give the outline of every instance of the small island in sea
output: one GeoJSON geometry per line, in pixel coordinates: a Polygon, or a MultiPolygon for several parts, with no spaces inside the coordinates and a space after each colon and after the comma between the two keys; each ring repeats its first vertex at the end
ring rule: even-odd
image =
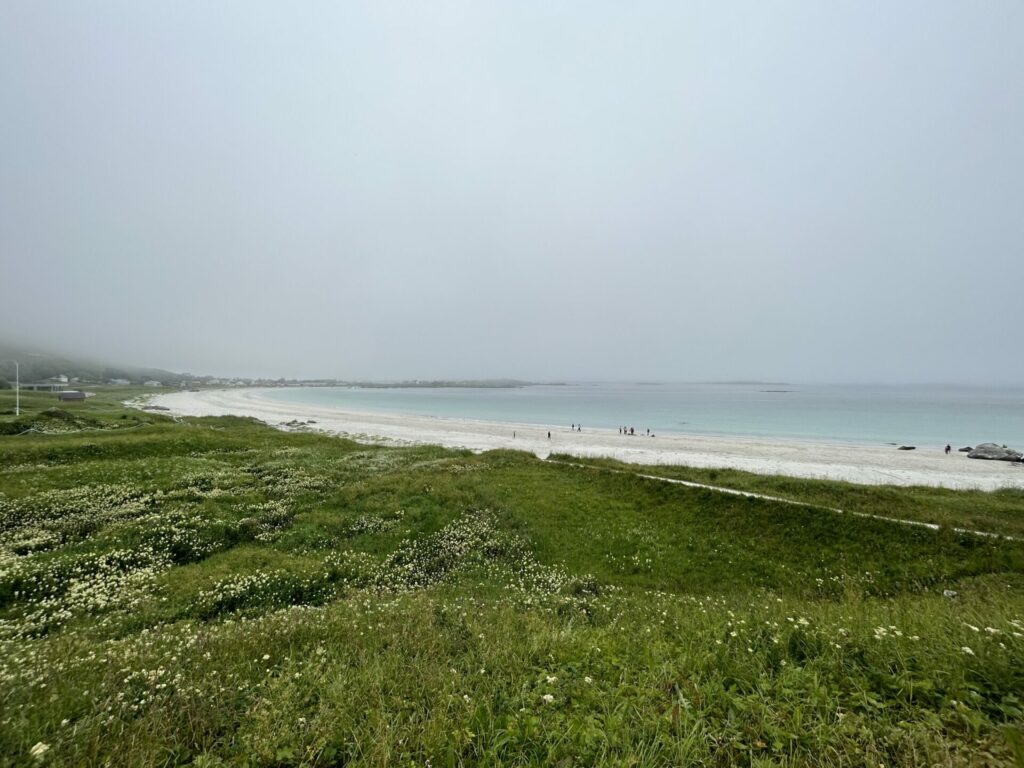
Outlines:
{"type": "Polygon", "coordinates": [[[456,380],[426,380],[414,379],[410,380],[389,382],[371,381],[335,382],[329,386],[357,387],[369,389],[410,388],[434,389],[455,388],[482,389],[506,389],[527,387],[536,384],[532,382],[512,379],[478,379],[456,380]]]}

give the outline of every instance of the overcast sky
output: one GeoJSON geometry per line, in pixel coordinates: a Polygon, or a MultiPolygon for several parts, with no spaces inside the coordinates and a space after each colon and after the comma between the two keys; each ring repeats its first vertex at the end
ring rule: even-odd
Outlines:
{"type": "Polygon", "coordinates": [[[416,2],[60,2],[9,0],[0,9],[0,338],[117,361],[217,374],[361,378],[492,377],[587,379],[1024,382],[1024,2],[940,2],[416,2]]]}

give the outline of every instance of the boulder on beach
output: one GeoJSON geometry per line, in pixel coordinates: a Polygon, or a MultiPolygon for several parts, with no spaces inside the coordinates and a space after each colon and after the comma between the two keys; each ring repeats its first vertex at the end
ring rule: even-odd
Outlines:
{"type": "Polygon", "coordinates": [[[1011,461],[1019,462],[1024,460],[1024,456],[1021,452],[998,445],[994,443],[984,443],[977,446],[967,454],[969,458],[992,460],[1011,461]]]}
{"type": "Polygon", "coordinates": [[[916,450],[916,446],[914,446],[900,445],[897,450],[904,451],[916,450]]]}
{"type": "Polygon", "coordinates": [[[958,449],[959,452],[963,452],[968,453],[972,451],[974,447],[966,446],[958,449]]]}

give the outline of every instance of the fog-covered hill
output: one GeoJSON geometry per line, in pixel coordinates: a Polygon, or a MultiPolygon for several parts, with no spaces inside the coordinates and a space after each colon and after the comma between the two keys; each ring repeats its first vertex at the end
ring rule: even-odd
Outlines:
{"type": "Polygon", "coordinates": [[[15,379],[15,360],[19,364],[21,382],[26,383],[38,381],[60,375],[85,383],[105,383],[113,380],[122,379],[134,384],[140,384],[150,380],[157,380],[165,384],[177,385],[187,376],[161,369],[139,367],[89,359],[32,347],[28,348],[0,340],[0,388],[10,387],[15,379]]]}

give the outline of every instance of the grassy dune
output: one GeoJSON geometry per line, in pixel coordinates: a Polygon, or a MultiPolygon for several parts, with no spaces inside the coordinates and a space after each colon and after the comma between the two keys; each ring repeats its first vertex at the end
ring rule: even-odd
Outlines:
{"type": "Polygon", "coordinates": [[[1024,539],[1024,489],[1007,488],[992,492],[974,491],[961,491],[932,487],[871,486],[831,480],[808,481],[798,478],[755,474],[731,469],[713,469],[665,465],[641,466],[624,464],[610,459],[582,459],[570,456],[557,456],[553,458],[574,463],[583,463],[597,470],[628,471],[693,482],[720,486],[849,511],[923,522],[970,530],[986,531],[1024,539]]]}
{"type": "Polygon", "coordinates": [[[172,420],[119,405],[133,391],[109,389],[84,404],[49,413],[53,396],[31,395],[15,428],[10,391],[0,395],[0,513],[0,765],[142,765],[966,765],[1024,765],[1024,543],[956,534],[955,525],[1020,534],[1024,504],[1020,494],[882,488],[662,466],[650,471],[864,512],[940,522],[941,532],[662,483],[626,472],[551,464],[508,450],[477,455],[438,448],[381,448],[310,434],[282,433],[241,418],[172,420]]]}

